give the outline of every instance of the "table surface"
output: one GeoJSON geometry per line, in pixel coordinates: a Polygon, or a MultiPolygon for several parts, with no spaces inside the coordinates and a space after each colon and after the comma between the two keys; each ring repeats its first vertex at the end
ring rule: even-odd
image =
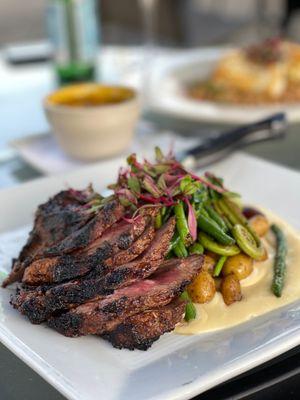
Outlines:
{"type": "MultiPolygon", "coordinates": [[[[0,103],[0,190],[38,177],[42,175],[23,161],[8,146],[9,141],[29,134],[45,132],[48,127],[42,112],[41,101],[45,94],[55,86],[50,66],[46,64],[23,67],[8,67],[5,63],[0,61],[0,76],[1,80],[0,103]]],[[[0,398],[4,400],[40,400],[41,396],[46,400],[59,400],[65,398],[3,346],[0,344],[0,398]]],[[[248,153],[294,169],[300,170],[300,128],[297,124],[288,128],[288,135],[283,140],[252,145],[244,151],[248,153]]],[[[140,62],[140,49],[131,49],[109,48],[102,52],[102,77],[111,81],[116,81],[126,73],[130,75],[140,62]]],[[[197,131],[208,132],[216,128],[211,126],[205,126],[201,124],[146,112],[144,118],[152,122],[160,129],[167,129],[187,135],[195,134],[197,131]]]]}

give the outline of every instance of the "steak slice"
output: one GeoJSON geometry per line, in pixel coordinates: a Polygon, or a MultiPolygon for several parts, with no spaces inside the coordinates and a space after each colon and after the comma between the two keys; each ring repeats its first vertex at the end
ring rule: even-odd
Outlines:
{"type": "Polygon", "coordinates": [[[176,297],[182,293],[185,288],[201,270],[203,262],[203,256],[194,255],[183,259],[171,259],[164,262],[156,273],[150,278],[135,283],[131,285],[117,290],[103,299],[91,301],[81,305],[57,317],[51,317],[48,321],[48,325],[62,334],[66,336],[73,337],[90,334],[101,334],[110,331],[127,317],[154,308],[168,304],[176,297]]]}
{"type": "Polygon", "coordinates": [[[119,349],[125,348],[131,350],[138,349],[144,351],[151,347],[154,341],[158,340],[161,335],[174,329],[176,324],[182,321],[186,303],[183,300],[177,299],[165,306],[146,311],[126,318],[112,330],[101,335],[105,339],[109,341],[115,347],[119,349]]]}
{"type": "Polygon", "coordinates": [[[96,267],[99,273],[104,273],[106,267],[103,263],[105,259],[112,258],[117,252],[127,250],[135,240],[142,234],[149,220],[149,216],[143,216],[132,223],[124,221],[116,223],[105,232],[102,236],[91,243],[88,247],[83,250],[78,251],[72,254],[68,254],[61,256],[51,257],[47,257],[33,261],[30,266],[26,268],[22,281],[27,284],[32,285],[38,285],[42,283],[57,283],[72,279],[86,274],[96,267]]]}
{"type": "Polygon", "coordinates": [[[32,259],[43,252],[47,247],[55,244],[73,232],[79,229],[92,218],[92,214],[87,213],[83,206],[94,194],[93,189],[90,187],[82,191],[77,191],[69,190],[60,192],[43,204],[38,207],[35,216],[34,225],[29,235],[27,242],[22,249],[18,258],[13,261],[12,270],[10,274],[5,280],[2,285],[4,287],[16,281],[21,281],[25,269],[32,259]]]}
{"type": "Polygon", "coordinates": [[[154,272],[158,267],[167,254],[169,249],[170,243],[174,233],[175,223],[175,218],[171,218],[168,222],[159,229],[150,245],[140,256],[129,263],[115,267],[108,272],[102,280],[102,287],[108,290],[126,286],[138,280],[146,278],[154,272]]]}
{"type": "Polygon", "coordinates": [[[86,224],[80,229],[74,232],[70,235],[66,237],[56,245],[53,246],[44,251],[44,256],[53,256],[70,253],[76,250],[82,249],[86,247],[99,237],[101,237],[105,230],[112,226],[116,222],[121,219],[125,212],[124,208],[117,199],[114,199],[105,204],[103,208],[86,224]]]}
{"type": "MultiPolygon", "coordinates": [[[[129,284],[136,280],[142,279],[148,276],[155,271],[163,260],[169,248],[169,242],[173,235],[175,223],[174,219],[170,221],[157,231],[154,239],[146,250],[137,258],[126,265],[110,267],[111,271],[106,274],[103,279],[104,269],[98,270],[82,279],[78,279],[74,281],[65,283],[52,287],[43,294],[38,295],[33,292],[24,295],[22,291],[12,300],[12,304],[23,314],[27,316],[32,323],[41,323],[54,312],[58,310],[67,309],[76,304],[80,304],[96,296],[105,295],[112,292],[115,288],[129,284]]],[[[149,241],[149,236],[153,239],[154,231],[152,222],[145,231],[149,241]]]]}
{"type": "Polygon", "coordinates": [[[155,232],[153,220],[152,219],[144,231],[132,244],[128,249],[123,250],[119,251],[106,260],[105,259],[105,263],[106,267],[118,266],[119,265],[130,262],[140,255],[149,245],[154,238],[155,232]]]}

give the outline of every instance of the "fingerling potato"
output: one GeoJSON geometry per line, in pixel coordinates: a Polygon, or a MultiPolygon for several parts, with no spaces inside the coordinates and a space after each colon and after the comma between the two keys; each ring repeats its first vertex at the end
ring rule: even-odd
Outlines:
{"type": "Polygon", "coordinates": [[[249,223],[252,228],[257,234],[258,236],[263,237],[268,231],[270,227],[270,226],[269,222],[265,216],[261,215],[255,215],[257,216],[253,216],[249,221],[249,223]]]}
{"type": "Polygon", "coordinates": [[[216,291],[215,282],[211,274],[206,271],[201,271],[192,283],[187,288],[189,294],[193,302],[198,303],[206,303],[212,300],[214,296],[216,291]]]}
{"type": "Polygon", "coordinates": [[[236,274],[231,274],[224,277],[221,284],[221,291],[225,304],[228,305],[228,306],[237,301],[240,301],[242,298],[241,288],[240,283],[238,279],[235,275],[236,274]]]}
{"type": "Polygon", "coordinates": [[[229,275],[233,273],[238,279],[239,280],[245,279],[247,277],[252,273],[253,269],[253,259],[245,254],[241,253],[234,256],[228,257],[228,258],[225,263],[222,270],[222,275],[225,276],[229,275]]]}

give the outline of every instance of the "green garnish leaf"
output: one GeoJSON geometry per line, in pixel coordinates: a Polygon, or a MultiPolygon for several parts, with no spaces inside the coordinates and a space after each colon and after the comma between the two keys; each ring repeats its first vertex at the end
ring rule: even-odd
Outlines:
{"type": "Polygon", "coordinates": [[[136,194],[140,194],[141,190],[141,188],[140,183],[137,177],[133,176],[129,177],[127,182],[130,190],[131,190],[136,194]]]}
{"type": "Polygon", "coordinates": [[[164,159],[164,155],[161,149],[159,148],[161,147],[156,146],[155,149],[155,158],[158,163],[162,162],[164,159]]]}
{"type": "Polygon", "coordinates": [[[157,186],[162,190],[164,191],[168,188],[167,187],[163,173],[162,176],[161,174],[157,182],[157,186]]]}

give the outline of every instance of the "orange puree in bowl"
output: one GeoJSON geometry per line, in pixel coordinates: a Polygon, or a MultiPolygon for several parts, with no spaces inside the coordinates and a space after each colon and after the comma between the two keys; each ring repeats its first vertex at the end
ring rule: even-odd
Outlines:
{"type": "Polygon", "coordinates": [[[60,105],[74,107],[94,107],[103,105],[120,103],[131,99],[135,97],[135,93],[134,90],[120,86],[112,86],[96,84],[79,84],[77,85],[67,86],[56,91],[49,95],[46,99],[50,104],[60,105]]]}

